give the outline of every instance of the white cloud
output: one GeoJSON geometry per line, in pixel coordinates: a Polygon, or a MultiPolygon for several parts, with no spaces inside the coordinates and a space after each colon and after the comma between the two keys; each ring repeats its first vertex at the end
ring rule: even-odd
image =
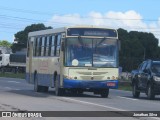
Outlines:
{"type": "Polygon", "coordinates": [[[76,25],[91,25],[102,26],[112,28],[123,28],[129,30],[127,31],[134,30],[147,32],[151,32],[154,33],[156,37],[160,39],[160,35],[157,34],[158,29],[160,32],[160,17],[156,20],[158,21],[152,21],[148,22],[144,21],[142,15],[133,10],[128,10],[130,11],[123,12],[119,12],[111,11],[104,13],[102,13],[94,11],[90,12],[87,16],[82,16],[78,14],[73,14],[59,15],[55,15],[45,24],[55,27],[69,26],[76,25]]]}

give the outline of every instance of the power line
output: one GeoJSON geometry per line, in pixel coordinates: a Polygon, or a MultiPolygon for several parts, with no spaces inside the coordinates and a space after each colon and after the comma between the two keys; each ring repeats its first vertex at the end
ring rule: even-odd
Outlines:
{"type": "MultiPolygon", "coordinates": [[[[0,5],[0,9],[4,10],[17,12],[26,13],[34,14],[38,14],[43,15],[41,14],[46,15],[53,15],[53,13],[46,12],[42,12],[38,11],[28,10],[22,9],[12,8],[1,6],[0,5]]],[[[55,14],[55,13],[54,12],[54,14],[55,14]]]]}
{"type": "MultiPolygon", "coordinates": [[[[22,21],[24,24],[24,20],[28,22],[48,22],[44,20],[32,19],[27,18],[12,16],[4,15],[0,15],[0,18],[4,18],[7,19],[5,18],[9,19],[13,19],[18,21],[22,21]]],[[[129,29],[145,29],[146,30],[147,29],[152,30],[150,29],[155,30],[156,29],[160,29],[160,28],[142,28],[138,26],[133,26],[136,28],[131,27],[133,28],[130,28],[129,26],[125,28],[129,29]]],[[[59,24],[57,25],[62,24],[60,25],[64,24],[66,25],[69,24],[73,24],[71,23],[67,22],[69,23],[59,22],[52,22],[56,25],[59,24]]],[[[123,26],[116,26],[120,28],[123,27],[125,26],[123,26]]]]}
{"type": "MultiPolygon", "coordinates": [[[[57,15],[61,16],[65,14],[50,13],[48,12],[43,12],[30,10],[20,9],[14,8],[10,8],[2,6],[0,6],[0,9],[12,11],[24,13],[36,14],[45,15],[57,15]]],[[[117,18],[103,17],[96,17],[86,16],[82,16],[79,18],[88,19],[105,19],[112,20],[116,20],[120,21],[120,20],[135,21],[139,20],[146,21],[160,21],[160,20],[154,19],[142,19],[128,18],[127,19],[121,18],[117,18]]],[[[74,17],[70,15],[64,15],[66,16],[62,16],[65,17],[74,17]]]]}

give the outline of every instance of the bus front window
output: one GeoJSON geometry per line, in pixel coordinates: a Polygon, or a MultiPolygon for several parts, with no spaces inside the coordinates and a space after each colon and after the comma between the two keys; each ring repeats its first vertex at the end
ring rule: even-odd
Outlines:
{"type": "Polygon", "coordinates": [[[82,38],[81,40],[77,38],[68,38],[66,43],[67,45],[66,49],[65,62],[66,66],[85,66],[90,65],[91,67],[92,63],[92,40],[90,39],[85,40],[82,38]],[[76,63],[77,61],[77,65],[76,63]]]}
{"type": "Polygon", "coordinates": [[[65,65],[68,66],[84,66],[101,67],[117,67],[117,40],[106,39],[90,38],[68,38],[66,41],[65,59],[65,65]]]}
{"type": "Polygon", "coordinates": [[[117,60],[118,48],[117,50],[118,45],[117,40],[109,39],[104,39],[100,40],[96,39],[97,40],[93,40],[93,66],[98,67],[117,67],[117,60]]]}

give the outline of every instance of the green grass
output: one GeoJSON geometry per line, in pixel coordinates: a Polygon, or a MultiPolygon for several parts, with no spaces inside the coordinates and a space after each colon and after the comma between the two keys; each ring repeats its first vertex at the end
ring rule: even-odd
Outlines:
{"type": "Polygon", "coordinates": [[[119,90],[132,91],[132,87],[129,85],[119,85],[119,89],[118,87],[119,90]]]}
{"type": "Polygon", "coordinates": [[[13,78],[18,78],[25,79],[25,73],[16,73],[18,74],[12,73],[0,73],[0,77],[4,77],[13,78]]]}

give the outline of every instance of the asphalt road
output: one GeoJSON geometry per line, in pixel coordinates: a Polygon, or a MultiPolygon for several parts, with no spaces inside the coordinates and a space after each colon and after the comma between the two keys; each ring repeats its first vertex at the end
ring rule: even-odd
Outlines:
{"type": "MultiPolygon", "coordinates": [[[[77,95],[73,95],[69,93],[62,97],[59,97],[55,96],[54,89],[50,89],[48,93],[37,93],[33,91],[33,85],[28,84],[25,80],[21,79],[7,78],[0,78],[0,111],[116,111],[160,111],[160,96],[156,96],[156,100],[148,100],[145,94],[141,94],[140,98],[136,99],[132,98],[132,93],[127,91],[114,90],[110,90],[110,93],[108,98],[102,98],[98,95],[94,95],[93,93],[86,92],[83,94],[77,95]]],[[[107,120],[105,119],[114,120],[120,119],[122,120],[126,120],[130,119],[137,120],[137,119],[144,120],[148,119],[149,120],[151,119],[156,120],[160,118],[156,117],[135,117],[131,118],[125,117],[98,117],[100,118],[94,117],[61,117],[47,118],[43,117],[45,118],[24,118],[26,119],[30,119],[43,120],[47,119],[56,120],[89,120],[107,120]]],[[[10,118],[0,118],[1,119],[7,120],[10,118]]],[[[16,120],[19,118],[13,118],[16,120]]]]}

